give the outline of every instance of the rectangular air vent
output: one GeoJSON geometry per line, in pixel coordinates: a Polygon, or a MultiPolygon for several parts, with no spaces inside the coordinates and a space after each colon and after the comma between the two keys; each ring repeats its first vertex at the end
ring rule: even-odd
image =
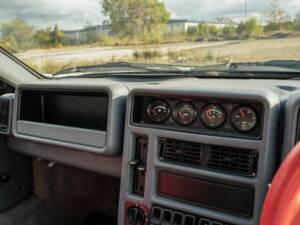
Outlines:
{"type": "Polygon", "coordinates": [[[161,155],[164,160],[173,161],[180,163],[188,164],[197,166],[201,165],[202,159],[202,144],[181,141],[169,139],[166,139],[161,142],[162,154],[163,155],[161,155]]]}
{"type": "Polygon", "coordinates": [[[242,174],[254,176],[256,173],[258,154],[257,152],[250,150],[241,149],[218,146],[210,146],[207,163],[207,167],[213,169],[220,170],[242,174]]]}
{"type": "Polygon", "coordinates": [[[161,160],[176,163],[183,165],[199,167],[211,169],[223,172],[231,173],[246,176],[256,176],[257,170],[258,153],[255,150],[243,149],[211,145],[182,141],[171,139],[162,139],[160,142],[160,156],[161,160]]]}

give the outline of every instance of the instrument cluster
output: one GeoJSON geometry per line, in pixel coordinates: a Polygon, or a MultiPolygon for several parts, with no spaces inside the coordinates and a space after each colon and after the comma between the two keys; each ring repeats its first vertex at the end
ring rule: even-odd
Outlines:
{"type": "MultiPolygon", "coordinates": [[[[238,101],[223,100],[187,98],[181,98],[141,97],[137,97],[137,101],[140,106],[134,106],[142,109],[140,119],[134,118],[134,122],[164,127],[166,126],[170,128],[195,131],[219,132],[244,136],[259,137],[261,128],[262,112],[262,107],[259,103],[238,101]]],[[[135,113],[136,116],[139,113],[135,113]]]]}

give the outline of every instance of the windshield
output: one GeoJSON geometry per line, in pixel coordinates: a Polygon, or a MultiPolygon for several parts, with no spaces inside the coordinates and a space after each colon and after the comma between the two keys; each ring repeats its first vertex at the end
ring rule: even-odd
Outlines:
{"type": "Polygon", "coordinates": [[[243,62],[262,62],[278,60],[300,60],[300,0],[292,0],[174,0],[70,0],[0,0],[0,46],[13,54],[22,61],[43,74],[53,74],[71,68],[119,62],[151,64],[158,64],[197,66],[243,62]]]}

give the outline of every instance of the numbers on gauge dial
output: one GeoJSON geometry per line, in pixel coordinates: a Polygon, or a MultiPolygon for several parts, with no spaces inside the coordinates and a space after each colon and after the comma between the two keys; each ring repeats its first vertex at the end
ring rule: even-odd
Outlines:
{"type": "Polygon", "coordinates": [[[258,118],[256,113],[254,109],[251,107],[246,106],[242,106],[237,108],[232,112],[231,117],[231,122],[234,127],[238,130],[242,132],[248,132],[255,128],[256,127],[258,122],[258,118]]]}
{"type": "Polygon", "coordinates": [[[226,113],[222,106],[215,104],[210,104],[212,105],[208,105],[203,108],[201,114],[201,119],[205,126],[209,128],[216,129],[223,125],[223,124],[225,121],[226,117],[226,113]]]}
{"type": "Polygon", "coordinates": [[[195,107],[190,103],[186,102],[182,102],[177,105],[173,112],[173,116],[175,121],[181,125],[186,126],[190,125],[196,120],[197,116],[197,111],[195,107]]]}
{"type": "Polygon", "coordinates": [[[167,102],[163,100],[153,100],[147,107],[147,115],[149,119],[153,122],[157,123],[161,123],[168,119],[170,114],[170,110],[169,106],[167,102]]]}

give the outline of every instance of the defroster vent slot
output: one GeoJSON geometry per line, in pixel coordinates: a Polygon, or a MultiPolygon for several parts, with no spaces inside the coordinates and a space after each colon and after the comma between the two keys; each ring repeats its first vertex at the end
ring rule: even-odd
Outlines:
{"type": "Polygon", "coordinates": [[[230,173],[244,176],[248,176],[252,177],[256,176],[257,172],[258,152],[255,150],[236,148],[212,145],[183,141],[171,139],[160,139],[160,159],[167,162],[177,163],[177,164],[189,166],[198,167],[215,170],[221,172],[230,173]]]}

